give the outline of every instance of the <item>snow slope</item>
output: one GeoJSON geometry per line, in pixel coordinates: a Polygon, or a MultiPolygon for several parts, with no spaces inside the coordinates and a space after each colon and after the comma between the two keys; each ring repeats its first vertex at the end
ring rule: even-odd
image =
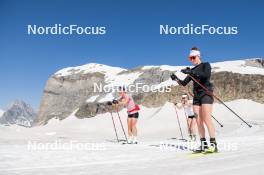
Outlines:
{"type": "Polygon", "coordinates": [[[114,86],[127,85],[133,83],[138,77],[141,73],[139,72],[134,73],[130,73],[120,74],[122,72],[128,70],[118,67],[113,67],[106,65],[94,63],[91,63],[81,66],[65,68],[55,73],[56,76],[68,76],[74,74],[82,74],[99,72],[105,75],[105,83],[109,84],[107,85],[110,86],[114,86]]]}
{"type": "MultiPolygon", "coordinates": [[[[218,120],[224,124],[223,128],[216,125],[218,142],[228,143],[236,145],[236,149],[230,150],[222,148],[221,153],[207,156],[195,156],[191,155],[189,150],[161,149],[160,143],[181,144],[183,143],[171,138],[179,138],[180,134],[174,108],[171,103],[166,103],[162,108],[148,108],[142,107],[138,124],[139,140],[139,145],[123,145],[115,143],[115,135],[113,131],[111,116],[109,113],[99,115],[93,118],[77,119],[73,115],[61,121],[54,119],[50,120],[47,125],[30,128],[25,128],[17,126],[4,127],[0,125],[0,174],[77,174],[133,174],[214,174],[218,175],[229,174],[264,174],[264,169],[262,165],[264,160],[264,152],[263,148],[264,144],[264,128],[263,109],[264,105],[248,100],[242,99],[226,103],[236,111],[245,119],[251,123],[253,127],[249,128],[245,125],[224,107],[218,103],[214,105],[214,115],[218,120]],[[28,141],[42,143],[52,143],[59,140],[64,143],[68,143],[72,141],[79,143],[89,143],[100,144],[105,149],[99,150],[28,150],[28,141]]],[[[187,130],[185,118],[183,111],[178,111],[179,116],[184,137],[187,137],[187,130]]],[[[116,114],[113,115],[117,126],[119,137],[122,137],[121,127],[118,123],[118,119],[116,114]]],[[[120,113],[121,118],[126,130],[126,113],[123,109],[120,113]]]]}
{"type": "Polygon", "coordinates": [[[107,77],[110,77],[119,73],[126,70],[126,69],[121,68],[117,67],[113,67],[101,64],[93,63],[89,63],[91,64],[81,65],[83,66],[71,67],[65,68],[55,73],[55,75],[60,76],[67,76],[73,74],[83,73],[84,74],[89,73],[100,72],[104,74],[106,74],[107,77]]]}
{"type": "MultiPolygon", "coordinates": [[[[255,74],[264,75],[264,69],[260,67],[256,67],[247,65],[246,62],[247,61],[258,59],[259,58],[253,58],[251,59],[238,60],[228,61],[224,61],[220,62],[212,63],[211,64],[213,71],[214,72],[220,72],[224,71],[236,73],[245,74],[255,74]]],[[[176,66],[163,65],[159,66],[144,66],[143,69],[160,68],[161,70],[176,71],[174,72],[179,71],[188,66],[176,66]]]]}
{"type": "Polygon", "coordinates": [[[255,67],[246,65],[246,60],[237,60],[235,61],[228,61],[213,63],[212,66],[214,68],[214,72],[219,72],[224,71],[236,73],[245,74],[255,74],[264,75],[264,69],[259,67],[255,67]]]}

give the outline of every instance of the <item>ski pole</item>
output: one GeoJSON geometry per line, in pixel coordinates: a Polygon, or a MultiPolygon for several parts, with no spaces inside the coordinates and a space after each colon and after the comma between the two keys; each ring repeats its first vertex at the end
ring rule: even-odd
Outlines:
{"type": "Polygon", "coordinates": [[[177,119],[180,131],[182,139],[183,140],[184,140],[182,131],[179,119],[178,113],[176,107],[174,107],[177,119]]]}
{"type": "Polygon", "coordinates": [[[197,79],[190,75],[188,75],[191,79],[199,85],[205,90],[206,90],[207,94],[213,96],[215,98],[221,103],[229,110],[235,115],[249,127],[251,128],[252,126],[249,124],[241,117],[234,111],[228,106],[218,97],[212,92],[211,92],[197,80],[197,79]]]}
{"type": "Polygon", "coordinates": [[[211,115],[214,120],[222,127],[224,126],[212,115],[211,115]]]}
{"type": "MultiPolygon", "coordinates": [[[[223,124],[221,123],[211,114],[211,116],[222,128],[223,126],[223,124]]],[[[188,88],[188,92],[193,98],[194,96],[191,92],[190,93],[188,88]]],[[[185,88],[187,88],[186,86],[185,88]]]]}
{"type": "Polygon", "coordinates": [[[113,116],[112,111],[110,111],[111,116],[112,120],[115,133],[117,141],[118,142],[119,142],[119,138],[118,137],[116,128],[113,116]]]}
{"type": "Polygon", "coordinates": [[[119,113],[117,108],[116,107],[116,112],[118,116],[122,129],[127,143],[128,143],[128,140],[123,126],[119,113]]]}
{"type": "MultiPolygon", "coordinates": [[[[189,91],[190,90],[186,88],[188,87],[183,86],[178,80],[178,82],[181,86],[185,88],[186,91],[187,89],[188,93],[189,94],[193,97],[195,96],[189,91]]],[[[222,125],[211,113],[211,117],[222,127],[223,127],[223,123],[222,125]]]]}

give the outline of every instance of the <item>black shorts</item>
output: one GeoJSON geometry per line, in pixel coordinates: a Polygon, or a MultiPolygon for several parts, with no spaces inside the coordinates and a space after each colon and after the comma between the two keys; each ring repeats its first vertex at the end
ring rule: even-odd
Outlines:
{"type": "Polygon", "coordinates": [[[193,116],[189,116],[187,117],[191,119],[195,118],[195,115],[191,115],[193,116]]]}
{"type": "Polygon", "coordinates": [[[206,94],[202,94],[204,95],[195,95],[193,99],[193,105],[196,105],[201,106],[203,104],[213,104],[214,100],[214,98],[210,95],[206,94]]]}
{"type": "Polygon", "coordinates": [[[136,118],[136,120],[139,116],[139,113],[137,112],[138,113],[130,114],[129,113],[128,118],[136,118]]]}

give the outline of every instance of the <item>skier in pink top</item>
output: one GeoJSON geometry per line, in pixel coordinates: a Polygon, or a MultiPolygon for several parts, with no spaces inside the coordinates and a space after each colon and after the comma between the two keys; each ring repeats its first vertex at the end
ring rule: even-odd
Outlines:
{"type": "Polygon", "coordinates": [[[137,126],[137,120],[139,116],[139,115],[138,111],[140,110],[139,106],[136,104],[131,96],[127,94],[124,87],[119,87],[119,94],[120,96],[118,100],[118,104],[117,102],[113,102],[116,104],[123,105],[127,108],[128,117],[127,121],[128,127],[128,143],[133,144],[137,144],[137,129],[136,124],[137,126]]]}

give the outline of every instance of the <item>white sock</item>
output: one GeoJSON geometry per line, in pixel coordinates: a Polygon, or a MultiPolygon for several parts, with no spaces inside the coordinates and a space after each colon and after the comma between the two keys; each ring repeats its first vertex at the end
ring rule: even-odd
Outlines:
{"type": "Polygon", "coordinates": [[[133,142],[137,142],[137,137],[135,135],[133,138],[133,142]]]}

